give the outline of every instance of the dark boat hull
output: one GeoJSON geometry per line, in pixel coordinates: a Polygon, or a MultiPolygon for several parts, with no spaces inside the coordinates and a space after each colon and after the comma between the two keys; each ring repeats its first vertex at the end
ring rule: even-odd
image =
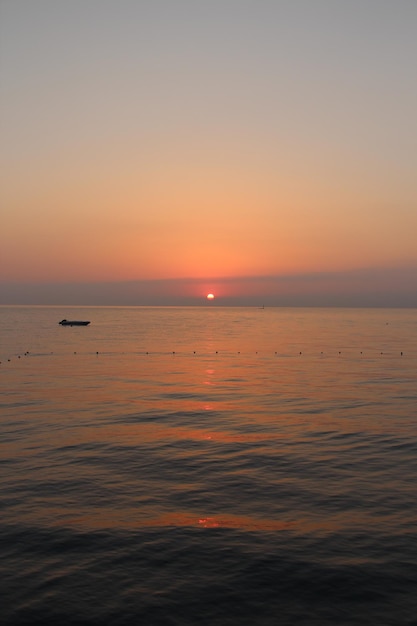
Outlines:
{"type": "Polygon", "coordinates": [[[86,326],[90,324],[90,321],[86,321],[68,320],[65,319],[59,322],[59,324],[63,326],[86,326]]]}

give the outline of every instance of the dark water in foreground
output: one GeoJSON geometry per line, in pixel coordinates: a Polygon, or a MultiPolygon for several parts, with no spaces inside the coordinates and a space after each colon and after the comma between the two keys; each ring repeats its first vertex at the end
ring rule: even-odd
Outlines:
{"type": "Polygon", "coordinates": [[[110,308],[80,310],[0,307],[0,429],[1,515],[0,528],[1,624],[170,625],[378,625],[406,626],[417,625],[417,310],[190,309],[110,308]],[[56,322],[68,317],[92,319],[87,328],[61,328],[56,322]]]}

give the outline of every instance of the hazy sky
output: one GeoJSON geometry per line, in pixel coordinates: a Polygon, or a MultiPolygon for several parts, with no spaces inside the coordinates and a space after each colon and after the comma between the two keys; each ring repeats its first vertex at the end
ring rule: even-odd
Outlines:
{"type": "Polygon", "coordinates": [[[400,280],[408,305],[417,303],[417,0],[0,0],[1,161],[0,302],[36,300],[36,286],[42,283],[52,304],[67,283],[74,305],[85,300],[85,287],[78,292],[75,285],[106,283],[109,303],[127,301],[121,292],[109,287],[120,281],[137,281],[138,302],[146,289],[162,302],[181,302],[181,296],[201,298],[215,289],[218,303],[234,295],[241,301],[252,294],[279,304],[292,292],[305,303],[319,280],[323,302],[349,282],[345,295],[366,293],[375,286],[375,272],[389,303],[396,304],[400,280]]]}

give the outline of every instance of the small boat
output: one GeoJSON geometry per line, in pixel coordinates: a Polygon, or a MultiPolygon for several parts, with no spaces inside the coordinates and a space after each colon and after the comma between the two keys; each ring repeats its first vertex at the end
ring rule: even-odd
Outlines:
{"type": "Polygon", "coordinates": [[[58,323],[63,326],[86,326],[90,324],[90,321],[86,321],[70,320],[63,319],[58,323]]]}

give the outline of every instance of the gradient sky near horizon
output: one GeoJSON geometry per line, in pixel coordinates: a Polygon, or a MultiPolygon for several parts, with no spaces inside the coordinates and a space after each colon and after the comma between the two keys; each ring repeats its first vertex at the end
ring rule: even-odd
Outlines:
{"type": "Polygon", "coordinates": [[[210,292],[215,279],[248,277],[253,285],[257,276],[278,277],[371,270],[417,269],[417,1],[409,0],[0,0],[1,177],[0,282],[15,284],[175,280],[193,278],[210,292]]]}

